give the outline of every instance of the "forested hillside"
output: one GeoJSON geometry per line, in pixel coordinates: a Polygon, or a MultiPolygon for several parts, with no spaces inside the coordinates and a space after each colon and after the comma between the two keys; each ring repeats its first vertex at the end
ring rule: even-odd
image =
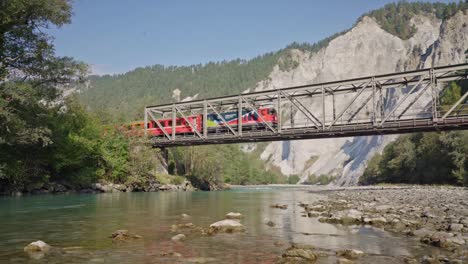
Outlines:
{"type": "MultiPolygon", "coordinates": [[[[439,184],[468,185],[468,131],[451,131],[453,132],[427,133],[418,133],[401,136],[395,141],[386,146],[382,154],[375,155],[369,162],[368,166],[360,180],[360,184],[395,183],[428,184],[439,184]]],[[[441,99],[442,104],[450,105],[459,100],[462,95],[468,91],[468,82],[465,81],[457,83],[453,82],[443,95],[441,99]]],[[[454,110],[467,112],[466,105],[454,110]]]]}

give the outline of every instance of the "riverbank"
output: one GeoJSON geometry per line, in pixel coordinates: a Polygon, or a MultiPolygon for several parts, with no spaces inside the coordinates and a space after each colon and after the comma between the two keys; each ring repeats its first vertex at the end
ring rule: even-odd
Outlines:
{"type": "Polygon", "coordinates": [[[148,192],[171,191],[195,191],[199,189],[195,187],[188,181],[184,180],[181,184],[162,183],[155,181],[151,181],[140,183],[130,183],[124,184],[100,182],[101,183],[96,183],[83,187],[57,183],[48,183],[41,186],[24,191],[15,191],[7,190],[0,193],[1,196],[11,196],[34,195],[54,194],[75,193],[85,193],[89,194],[98,193],[132,192],[148,192]]]}
{"type": "Polygon", "coordinates": [[[346,188],[326,187],[310,190],[310,192],[324,194],[326,198],[313,203],[304,202],[300,204],[304,209],[300,214],[305,217],[317,218],[320,222],[346,226],[368,226],[384,230],[391,233],[408,237],[408,239],[416,241],[434,248],[433,254],[420,256],[409,256],[404,259],[405,263],[468,263],[468,188],[443,186],[370,186],[366,187],[350,187],[346,188]]]}

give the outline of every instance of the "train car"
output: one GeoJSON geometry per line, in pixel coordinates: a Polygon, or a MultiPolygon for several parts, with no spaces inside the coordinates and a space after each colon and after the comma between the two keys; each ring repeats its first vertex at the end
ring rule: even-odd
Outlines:
{"type": "MultiPolygon", "coordinates": [[[[197,130],[201,131],[202,127],[202,115],[194,115],[186,117],[190,124],[183,118],[181,117],[176,118],[175,131],[176,134],[193,134],[194,132],[192,126],[196,128],[197,130]]],[[[153,136],[164,136],[165,134],[161,128],[157,125],[155,121],[149,121],[147,127],[148,135],[153,136]]],[[[159,119],[158,121],[161,125],[161,126],[167,134],[172,135],[172,118],[168,119],[159,119]]]]}
{"type": "MultiPolygon", "coordinates": [[[[261,118],[253,111],[244,109],[242,112],[242,126],[247,128],[254,127],[264,127],[263,121],[264,121],[270,124],[276,125],[277,121],[277,116],[275,108],[259,108],[258,113],[261,117],[261,118]]],[[[223,127],[227,125],[233,126],[237,126],[239,122],[238,113],[236,110],[231,112],[224,112],[220,114],[226,122],[226,123],[216,114],[212,113],[207,115],[207,124],[208,128],[215,127],[223,127]]]]}
{"type": "MultiPolygon", "coordinates": [[[[258,108],[258,115],[252,110],[243,109],[242,114],[242,125],[244,130],[261,129],[265,127],[263,120],[273,126],[276,126],[278,121],[277,117],[277,113],[275,109],[271,107],[258,108]]],[[[209,132],[222,131],[227,131],[227,127],[226,124],[231,126],[236,130],[239,120],[237,111],[232,111],[228,112],[224,112],[220,113],[221,117],[214,113],[207,114],[207,126],[209,132]]],[[[185,119],[181,117],[176,118],[175,132],[177,135],[186,134],[194,134],[193,126],[195,128],[199,131],[203,131],[203,115],[193,115],[186,117],[192,126],[187,123],[185,119]]],[[[149,121],[147,124],[147,131],[149,136],[166,136],[162,129],[158,127],[155,121],[149,121]]],[[[166,133],[170,135],[172,134],[172,118],[160,119],[158,121],[166,133]]],[[[138,122],[133,125],[136,129],[138,124],[143,128],[144,126],[142,122],[138,122]]]]}

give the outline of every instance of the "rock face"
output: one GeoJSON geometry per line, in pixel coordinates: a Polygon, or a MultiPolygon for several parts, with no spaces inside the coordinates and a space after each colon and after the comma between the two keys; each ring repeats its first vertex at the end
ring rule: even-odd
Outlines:
{"type": "MultiPolygon", "coordinates": [[[[431,15],[419,15],[413,18],[411,22],[417,30],[416,34],[408,40],[403,40],[383,30],[373,18],[365,17],[346,33],[334,39],[324,48],[313,54],[296,50],[291,50],[291,57],[299,66],[289,71],[282,71],[278,65],[270,75],[268,80],[260,82],[256,85],[255,91],[265,90],[311,83],[316,83],[403,71],[442,65],[462,63],[465,59],[464,51],[468,49],[468,28],[466,24],[468,16],[461,11],[448,20],[442,21],[431,15]]],[[[262,160],[267,160],[270,165],[280,168],[282,172],[287,175],[297,174],[302,176],[301,181],[305,181],[309,175],[319,175],[324,174],[336,176],[335,185],[355,185],[364,170],[367,162],[374,154],[381,152],[388,143],[394,140],[397,136],[370,136],[358,138],[343,138],[274,142],[269,144],[261,155],[262,160]]],[[[316,99],[310,99],[306,104],[311,111],[320,113],[321,104],[314,103],[316,99]]],[[[341,109],[352,99],[344,96],[336,101],[337,109],[341,109]]],[[[299,111],[292,116],[298,122],[305,117],[299,111]]],[[[396,101],[402,94],[392,94],[392,100],[396,101]]],[[[283,116],[290,116],[290,112],[283,112],[283,116]]]]}

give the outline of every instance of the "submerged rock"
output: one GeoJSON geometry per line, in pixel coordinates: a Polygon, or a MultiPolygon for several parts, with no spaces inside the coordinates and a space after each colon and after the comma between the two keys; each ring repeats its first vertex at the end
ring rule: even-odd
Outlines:
{"type": "Polygon", "coordinates": [[[111,234],[110,238],[112,238],[113,242],[123,242],[132,240],[137,239],[141,239],[142,237],[142,236],[134,234],[129,233],[129,231],[127,230],[118,230],[111,234]]]}
{"type": "Polygon", "coordinates": [[[297,245],[293,245],[285,251],[276,263],[280,264],[293,263],[315,263],[318,257],[318,255],[313,251],[314,247],[307,245],[299,245],[295,244],[297,245]]]}
{"type": "Polygon", "coordinates": [[[229,219],[225,219],[227,220],[222,220],[214,223],[210,225],[209,233],[211,234],[218,233],[228,233],[241,232],[245,231],[245,227],[240,223],[237,221],[229,219]]]}
{"type": "Polygon", "coordinates": [[[170,239],[173,241],[184,241],[186,238],[187,237],[183,234],[179,234],[174,236],[170,239]]]}
{"type": "Polygon", "coordinates": [[[355,262],[351,260],[344,258],[340,258],[335,262],[338,264],[354,264],[355,262]]]}
{"type": "Polygon", "coordinates": [[[195,225],[192,223],[186,223],[184,224],[175,224],[171,226],[171,232],[178,232],[180,230],[186,229],[190,229],[195,228],[195,225]]]}
{"type": "Polygon", "coordinates": [[[284,205],[274,204],[275,205],[271,205],[271,208],[283,209],[283,210],[288,208],[288,205],[284,205]]]}
{"type": "Polygon", "coordinates": [[[337,255],[348,259],[357,259],[363,256],[364,256],[364,252],[359,250],[353,249],[344,249],[346,250],[341,250],[337,251],[337,255]]]}
{"type": "Polygon", "coordinates": [[[186,219],[190,217],[188,214],[183,213],[182,215],[181,213],[181,218],[182,218],[186,219]]]}

